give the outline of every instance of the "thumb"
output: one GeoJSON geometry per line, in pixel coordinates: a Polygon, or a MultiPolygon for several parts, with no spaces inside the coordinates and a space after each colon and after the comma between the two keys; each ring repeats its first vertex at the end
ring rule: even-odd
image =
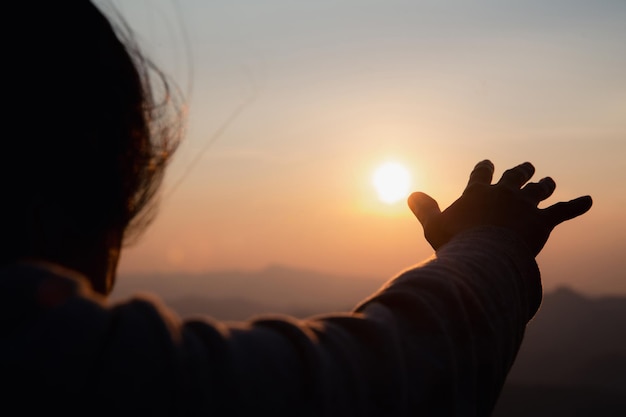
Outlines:
{"type": "Polygon", "coordinates": [[[439,216],[441,212],[437,202],[433,198],[426,194],[421,192],[414,192],[409,197],[407,202],[409,207],[418,220],[419,220],[423,227],[435,218],[439,216]]]}

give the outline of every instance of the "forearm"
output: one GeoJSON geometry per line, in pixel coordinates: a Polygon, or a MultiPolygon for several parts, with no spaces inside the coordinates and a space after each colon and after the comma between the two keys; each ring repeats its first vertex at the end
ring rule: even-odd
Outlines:
{"type": "Polygon", "coordinates": [[[490,227],[481,227],[461,234],[440,249],[434,258],[401,274],[355,310],[370,319],[392,316],[404,350],[412,410],[423,411],[441,410],[443,415],[489,415],[520,345],[526,324],[536,311],[541,299],[541,286],[538,268],[530,252],[516,237],[501,229],[490,227]]]}

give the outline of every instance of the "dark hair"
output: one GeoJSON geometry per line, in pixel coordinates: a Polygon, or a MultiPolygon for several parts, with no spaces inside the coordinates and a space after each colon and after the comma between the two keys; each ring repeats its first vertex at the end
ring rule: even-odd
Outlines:
{"type": "Polygon", "coordinates": [[[8,101],[11,106],[7,119],[19,136],[3,139],[4,159],[12,162],[0,167],[1,179],[7,199],[2,208],[2,221],[7,224],[15,241],[3,244],[11,254],[0,255],[5,259],[37,255],[30,252],[28,238],[20,238],[20,222],[14,220],[32,221],[32,214],[53,209],[70,219],[71,227],[63,231],[76,241],[93,238],[109,231],[119,231],[127,242],[138,235],[153,218],[155,211],[155,198],[163,178],[165,168],[182,135],[183,112],[177,93],[161,72],[141,54],[129,29],[117,15],[115,28],[99,9],[90,2],[84,1],[21,3],[14,18],[21,20],[25,33],[9,47],[8,101]]]}
{"type": "MultiPolygon", "coordinates": [[[[119,24],[110,27],[117,37],[111,40],[111,53],[119,53],[120,74],[128,84],[126,91],[122,86],[119,90],[120,99],[128,105],[127,113],[120,112],[117,116],[125,122],[119,126],[130,136],[123,157],[127,161],[120,164],[122,183],[121,189],[125,203],[122,223],[125,227],[125,241],[129,242],[139,235],[153,219],[156,212],[155,197],[161,185],[165,168],[178,145],[182,136],[184,120],[184,111],[178,90],[172,89],[173,85],[154,63],[143,55],[133,36],[132,31],[119,15],[115,14],[115,21],[119,24]]],[[[106,40],[103,45],[103,51],[109,48],[106,40]]],[[[103,16],[104,24],[110,24],[103,16]]]]}

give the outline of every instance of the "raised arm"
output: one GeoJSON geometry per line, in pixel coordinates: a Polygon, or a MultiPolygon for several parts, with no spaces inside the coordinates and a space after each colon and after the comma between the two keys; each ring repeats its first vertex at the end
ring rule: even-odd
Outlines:
{"type": "Polygon", "coordinates": [[[409,409],[428,415],[489,415],[494,405],[521,343],[525,327],[537,310],[541,301],[541,284],[539,271],[534,260],[557,224],[587,212],[593,201],[587,196],[539,209],[536,205],[554,192],[555,182],[550,178],[526,184],[534,172],[534,167],[527,162],[506,171],[496,184],[491,185],[494,168],[490,161],[482,161],[475,166],[463,195],[442,213],[435,200],[423,193],[413,193],[409,199],[409,206],[423,225],[426,238],[436,250],[436,255],[430,260],[401,274],[356,310],[368,317],[393,316],[398,339],[402,340],[408,389],[409,409]]]}
{"type": "Polygon", "coordinates": [[[592,199],[585,197],[539,210],[536,205],[553,193],[555,185],[549,177],[523,187],[535,170],[527,163],[506,171],[498,183],[490,185],[494,167],[488,160],[477,165],[462,196],[442,213],[436,202],[425,194],[415,193],[408,202],[424,226],[427,238],[437,251],[433,258],[402,273],[362,303],[350,314],[333,314],[302,321],[279,318],[258,320],[241,329],[231,329],[223,342],[226,350],[237,353],[232,368],[224,373],[240,390],[239,412],[262,411],[285,416],[296,410],[301,415],[324,415],[393,416],[402,415],[489,416],[521,343],[526,324],[535,313],[541,301],[541,280],[534,257],[543,246],[550,232],[559,223],[589,210],[592,199]]]}

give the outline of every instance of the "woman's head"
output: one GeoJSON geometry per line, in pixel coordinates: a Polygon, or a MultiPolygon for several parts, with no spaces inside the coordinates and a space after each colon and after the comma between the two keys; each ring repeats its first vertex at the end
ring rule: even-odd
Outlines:
{"type": "Polygon", "coordinates": [[[10,231],[3,240],[2,263],[31,258],[59,263],[89,275],[96,290],[104,293],[110,290],[119,248],[123,240],[131,238],[148,224],[154,212],[154,198],[161,183],[165,167],[177,144],[180,133],[180,114],[172,101],[168,85],[159,71],[140,54],[125,26],[114,28],[100,11],[88,1],[74,2],[45,2],[30,10],[23,9],[30,32],[14,46],[14,57],[10,80],[16,92],[10,97],[13,104],[8,120],[18,124],[18,137],[5,138],[5,156],[13,162],[2,169],[2,180],[6,185],[7,197],[2,216],[10,231]],[[93,277],[106,263],[106,278],[93,277]]]}

